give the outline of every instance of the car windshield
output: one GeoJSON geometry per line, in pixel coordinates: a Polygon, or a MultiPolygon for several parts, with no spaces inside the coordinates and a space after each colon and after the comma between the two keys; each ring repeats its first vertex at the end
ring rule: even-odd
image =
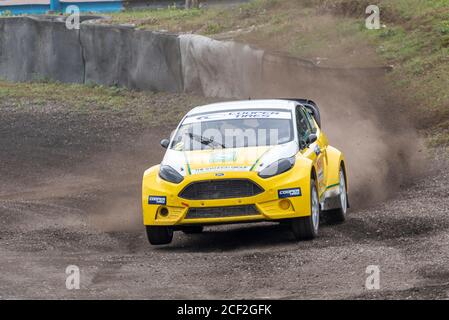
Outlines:
{"type": "Polygon", "coordinates": [[[282,144],[293,140],[293,135],[292,116],[290,111],[266,110],[250,110],[246,111],[238,110],[239,111],[219,112],[190,116],[186,117],[176,133],[171,145],[172,150],[185,151],[221,148],[231,148],[265,146],[282,144]]]}

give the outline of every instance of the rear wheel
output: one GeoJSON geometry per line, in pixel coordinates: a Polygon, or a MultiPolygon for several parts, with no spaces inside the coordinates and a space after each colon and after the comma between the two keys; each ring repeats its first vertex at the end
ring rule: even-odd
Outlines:
{"type": "Polygon", "coordinates": [[[203,232],[203,226],[187,226],[180,229],[186,234],[198,234],[203,232]]]}
{"type": "Polygon", "coordinates": [[[148,239],[151,245],[162,245],[171,243],[171,242],[173,238],[173,229],[168,227],[162,226],[146,226],[146,230],[148,239]]]}
{"type": "Polygon", "coordinates": [[[334,223],[341,223],[345,221],[347,213],[348,207],[348,201],[346,183],[346,179],[343,167],[340,168],[339,177],[339,208],[332,210],[329,211],[327,215],[329,222],[334,223]]]}
{"type": "Polygon", "coordinates": [[[315,181],[314,179],[311,179],[310,193],[311,213],[309,216],[292,219],[291,224],[292,230],[294,235],[297,240],[309,240],[313,239],[318,235],[320,215],[320,207],[318,193],[315,181]]]}

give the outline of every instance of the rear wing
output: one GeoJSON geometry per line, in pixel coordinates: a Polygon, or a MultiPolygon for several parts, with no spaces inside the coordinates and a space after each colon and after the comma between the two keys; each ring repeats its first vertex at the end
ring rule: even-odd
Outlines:
{"type": "Polygon", "coordinates": [[[283,98],[283,100],[289,100],[297,102],[305,107],[313,116],[319,127],[321,128],[321,120],[320,113],[319,109],[317,105],[314,101],[308,99],[296,98],[283,98]]]}

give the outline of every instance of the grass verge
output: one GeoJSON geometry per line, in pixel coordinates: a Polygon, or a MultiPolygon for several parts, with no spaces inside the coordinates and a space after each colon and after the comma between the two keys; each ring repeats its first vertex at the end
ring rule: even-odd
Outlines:
{"type": "Polygon", "coordinates": [[[27,112],[32,111],[49,113],[54,112],[85,114],[95,117],[106,117],[113,116],[127,119],[133,123],[139,123],[146,127],[165,125],[174,126],[188,110],[195,106],[206,103],[207,99],[202,97],[183,94],[143,92],[133,91],[121,88],[91,85],[65,84],[54,82],[41,82],[13,83],[5,81],[0,81],[0,111],[27,112]]]}

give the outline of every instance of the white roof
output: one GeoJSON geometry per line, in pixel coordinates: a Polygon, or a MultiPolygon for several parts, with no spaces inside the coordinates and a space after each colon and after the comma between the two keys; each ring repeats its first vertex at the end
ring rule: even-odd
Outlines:
{"type": "Polygon", "coordinates": [[[293,110],[297,104],[293,100],[270,99],[264,99],[262,100],[246,100],[223,102],[210,104],[196,107],[189,111],[187,115],[192,115],[202,113],[217,112],[221,111],[234,110],[263,109],[286,109],[293,110]]]}

